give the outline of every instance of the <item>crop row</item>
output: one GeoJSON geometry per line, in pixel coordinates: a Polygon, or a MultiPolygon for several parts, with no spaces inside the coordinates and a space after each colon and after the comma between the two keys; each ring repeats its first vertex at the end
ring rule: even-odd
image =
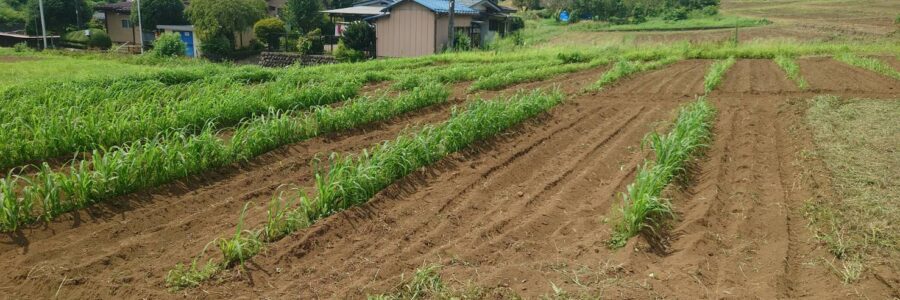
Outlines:
{"type": "Polygon", "coordinates": [[[225,127],[234,125],[245,118],[265,113],[270,110],[294,110],[341,101],[353,97],[364,83],[396,79],[395,86],[402,90],[432,81],[447,83],[474,80],[473,88],[498,88],[524,81],[529,81],[590,67],[597,63],[563,64],[554,59],[547,61],[538,60],[545,55],[506,56],[498,55],[489,63],[479,63],[464,56],[433,57],[425,59],[381,60],[365,63],[288,69],[279,71],[244,67],[224,72],[219,68],[187,68],[132,76],[118,80],[78,80],[58,82],[39,82],[4,90],[4,98],[11,99],[10,105],[0,106],[3,121],[0,127],[0,168],[8,168],[53,158],[70,157],[79,152],[111,147],[176,131],[193,134],[207,126],[225,127]],[[448,65],[442,64],[455,59],[462,60],[448,65]]]}
{"type": "Polygon", "coordinates": [[[645,161],[638,171],[633,182],[627,186],[626,192],[622,194],[623,204],[621,210],[622,218],[615,227],[614,233],[609,245],[616,248],[624,246],[628,239],[638,234],[645,229],[653,229],[662,222],[664,218],[672,214],[671,206],[668,201],[662,198],[662,192],[676,176],[683,174],[688,160],[702,148],[706,147],[706,143],[711,139],[713,122],[716,113],[715,109],[705,98],[701,98],[681,108],[672,129],[667,134],[663,135],[653,132],[646,136],[641,147],[649,146],[653,151],[655,161],[645,161]]]}
{"type": "Polygon", "coordinates": [[[611,83],[635,73],[651,70],[658,69],[683,59],[677,56],[669,56],[650,61],[629,60],[621,59],[607,71],[590,87],[587,89],[596,91],[604,88],[611,83]]]}
{"type": "Polygon", "coordinates": [[[461,111],[454,110],[453,117],[438,126],[426,126],[414,134],[401,136],[355,155],[331,154],[326,166],[315,170],[315,193],[311,197],[302,192],[288,200],[282,199],[281,194],[274,195],[269,207],[267,221],[262,227],[254,230],[243,230],[243,219],[246,208],[242,212],[234,235],[214,241],[224,255],[221,262],[214,261],[200,262],[198,257],[189,264],[178,264],[167,276],[167,284],[174,289],[195,286],[223,268],[240,264],[260,251],[266,241],[273,241],[299,229],[304,228],[322,218],[366,202],[381,190],[418,169],[432,164],[452,153],[459,151],[478,141],[490,138],[525,120],[548,110],[561,102],[563,98],[559,92],[543,93],[538,90],[527,94],[519,94],[506,101],[474,101],[461,111]]]}
{"type": "Polygon", "coordinates": [[[351,101],[342,107],[334,108],[323,106],[317,107],[313,112],[296,116],[288,112],[276,111],[244,122],[235,128],[233,137],[227,141],[219,138],[209,125],[193,136],[179,132],[104,150],[94,150],[90,159],[74,161],[66,170],[53,171],[48,164],[43,163],[36,174],[27,178],[11,174],[0,181],[0,229],[13,230],[21,225],[41,219],[49,220],[63,213],[143,188],[151,187],[212,168],[250,158],[288,143],[385,119],[412,110],[446,101],[449,94],[445,87],[434,83],[417,88],[394,99],[382,98],[375,100],[364,98],[351,101]]]}

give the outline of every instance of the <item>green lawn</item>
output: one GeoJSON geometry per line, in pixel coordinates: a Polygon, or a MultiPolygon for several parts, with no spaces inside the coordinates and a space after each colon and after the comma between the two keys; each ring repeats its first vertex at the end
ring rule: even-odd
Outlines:
{"type": "Polygon", "coordinates": [[[117,77],[129,74],[137,74],[161,69],[161,66],[141,65],[128,63],[118,60],[106,58],[96,58],[88,56],[68,56],[37,53],[18,53],[9,48],[0,48],[0,87],[19,84],[36,80],[74,79],[82,77],[102,78],[107,77],[117,77]]]}
{"type": "Polygon", "coordinates": [[[616,25],[605,22],[585,21],[573,25],[573,30],[586,31],[670,31],[687,30],[718,29],[740,27],[750,27],[766,25],[772,23],[764,19],[753,19],[734,16],[717,15],[713,16],[692,17],[685,20],[673,21],[669,21],[658,18],[652,18],[643,23],[635,24],[626,24],[616,25]]]}

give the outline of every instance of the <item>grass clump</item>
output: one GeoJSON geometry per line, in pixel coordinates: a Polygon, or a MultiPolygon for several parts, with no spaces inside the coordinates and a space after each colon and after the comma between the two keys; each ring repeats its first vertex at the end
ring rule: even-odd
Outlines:
{"type": "Polygon", "coordinates": [[[800,89],[804,90],[808,88],[808,84],[807,83],[800,73],[800,68],[796,61],[793,57],[783,55],[779,55],[773,59],[776,64],[783,70],[784,70],[788,78],[795,82],[800,89]]]}
{"type": "Polygon", "coordinates": [[[587,89],[596,91],[602,89],[611,83],[635,73],[657,69],[675,62],[681,59],[680,57],[670,56],[651,61],[635,61],[621,60],[616,63],[611,69],[606,72],[590,87],[587,89]]]}
{"type": "Polygon", "coordinates": [[[654,132],[645,137],[642,147],[649,145],[655,155],[656,160],[652,162],[645,162],[638,171],[634,181],[627,186],[627,192],[622,194],[624,204],[621,209],[622,219],[616,226],[612,239],[609,243],[611,247],[616,248],[624,246],[628,239],[638,234],[645,229],[653,229],[659,218],[672,214],[671,205],[660,197],[666,186],[677,176],[683,173],[688,159],[700,149],[704,147],[711,137],[712,122],[716,112],[714,108],[705,98],[701,98],[681,108],[673,127],[668,134],[662,135],[654,132]]]}
{"type": "Polygon", "coordinates": [[[246,203],[240,215],[236,229],[235,234],[229,238],[220,238],[216,241],[220,250],[223,254],[226,265],[233,265],[238,264],[242,265],[246,259],[248,259],[256,254],[262,249],[263,243],[261,240],[259,231],[247,230],[242,230],[243,226],[243,220],[247,209],[250,203],[246,203]]]}
{"type": "Polygon", "coordinates": [[[735,57],[730,57],[723,60],[718,60],[712,64],[708,72],[705,76],[704,85],[706,95],[711,92],[720,84],[726,73],[728,69],[729,69],[734,65],[736,61],[735,57]]]}
{"type": "Polygon", "coordinates": [[[220,264],[214,263],[212,259],[208,260],[205,264],[201,265],[199,260],[210,244],[209,244],[201,251],[201,255],[192,260],[190,264],[183,264],[179,263],[171,270],[167,274],[165,280],[166,286],[175,291],[187,288],[199,286],[203,282],[207,280],[220,271],[224,267],[220,264]]]}
{"type": "Polygon", "coordinates": [[[807,203],[805,210],[817,238],[824,242],[831,253],[842,261],[836,269],[842,278],[858,278],[865,264],[885,264],[895,272],[900,270],[900,208],[895,201],[900,198],[900,156],[896,155],[896,149],[900,148],[900,122],[900,101],[863,99],[843,100],[833,96],[820,96],[813,99],[805,117],[812,130],[815,148],[813,153],[823,161],[830,177],[834,194],[816,198],[807,203]]]}
{"type": "Polygon", "coordinates": [[[881,60],[869,57],[863,57],[847,52],[835,55],[834,58],[845,63],[866,69],[900,80],[900,72],[888,64],[881,60]]]}

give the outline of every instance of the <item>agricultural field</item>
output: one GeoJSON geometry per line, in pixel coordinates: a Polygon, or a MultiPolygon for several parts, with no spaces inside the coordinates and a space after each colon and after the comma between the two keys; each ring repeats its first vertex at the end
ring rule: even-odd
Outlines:
{"type": "MultiPolygon", "coordinates": [[[[724,11],[747,20],[766,18],[774,23],[743,29],[780,32],[773,37],[754,33],[726,40],[733,30],[675,31],[665,28],[631,33],[563,27],[562,36],[588,37],[571,43],[549,33],[562,25],[530,21],[522,45],[505,45],[493,50],[282,69],[104,55],[0,52],[0,267],[0,291],[10,299],[172,299],[176,298],[431,299],[872,298],[900,298],[900,209],[900,158],[900,46],[896,35],[845,31],[836,39],[784,39],[793,24],[807,24],[813,31],[856,26],[842,21],[831,24],[810,11],[830,5],[856,6],[847,1],[723,1],[724,11]]],[[[855,13],[880,21],[885,9],[900,9],[887,1],[855,13]]]]}

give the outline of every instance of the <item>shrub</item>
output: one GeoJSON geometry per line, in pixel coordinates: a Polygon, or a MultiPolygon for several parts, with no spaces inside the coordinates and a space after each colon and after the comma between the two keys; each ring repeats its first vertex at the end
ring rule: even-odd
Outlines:
{"type": "Polygon", "coordinates": [[[586,62],[590,60],[590,58],[582,53],[580,52],[562,53],[562,52],[557,55],[557,56],[562,62],[566,64],[586,62]]]}
{"type": "Polygon", "coordinates": [[[14,45],[14,47],[13,47],[15,52],[29,52],[30,50],[30,49],[25,42],[21,42],[14,45]]]}
{"type": "Polygon", "coordinates": [[[285,23],[279,19],[274,17],[262,19],[256,22],[253,27],[255,35],[268,45],[269,50],[274,50],[278,48],[280,43],[280,37],[285,34],[285,23]]]}
{"type": "Polygon", "coordinates": [[[663,14],[662,16],[664,20],[673,21],[684,20],[688,18],[688,10],[684,8],[678,7],[680,8],[676,8],[670,9],[663,14]]]}
{"type": "Polygon", "coordinates": [[[453,51],[468,51],[472,49],[472,41],[469,35],[465,33],[457,32],[454,37],[453,51]]]}
{"type": "Polygon", "coordinates": [[[65,34],[61,37],[61,41],[64,46],[82,49],[107,49],[111,47],[112,43],[111,39],[105,31],[97,29],[89,29],[87,30],[76,30],[65,34]],[[90,34],[86,36],[85,31],[90,34]]]}
{"type": "Polygon", "coordinates": [[[716,6],[706,6],[700,10],[703,15],[710,16],[714,16],[718,14],[718,7],[716,6]]]}
{"type": "Polygon", "coordinates": [[[350,48],[344,44],[343,38],[341,39],[336,47],[333,52],[334,57],[341,62],[354,62],[363,60],[366,54],[361,51],[350,48]]]}
{"type": "Polygon", "coordinates": [[[324,42],[321,36],[321,29],[316,29],[300,37],[297,42],[297,48],[300,53],[305,55],[312,54],[320,54],[324,52],[324,42]]]}
{"type": "Polygon", "coordinates": [[[358,51],[369,52],[374,48],[375,40],[375,30],[367,23],[363,21],[358,21],[350,24],[344,32],[342,37],[340,39],[345,45],[345,46],[358,51]]]}
{"type": "Polygon", "coordinates": [[[508,19],[509,25],[508,23],[509,28],[508,26],[510,32],[514,32],[522,29],[525,27],[525,23],[523,19],[519,17],[513,17],[508,19]]]}
{"type": "Polygon", "coordinates": [[[180,56],[185,55],[187,47],[185,43],[181,39],[178,33],[165,33],[160,35],[154,43],[154,48],[152,52],[155,56],[166,57],[180,56]]]}
{"type": "Polygon", "coordinates": [[[220,35],[221,36],[215,36],[206,41],[202,41],[200,46],[203,56],[213,61],[222,61],[229,57],[233,51],[231,41],[225,37],[220,35]]]}

